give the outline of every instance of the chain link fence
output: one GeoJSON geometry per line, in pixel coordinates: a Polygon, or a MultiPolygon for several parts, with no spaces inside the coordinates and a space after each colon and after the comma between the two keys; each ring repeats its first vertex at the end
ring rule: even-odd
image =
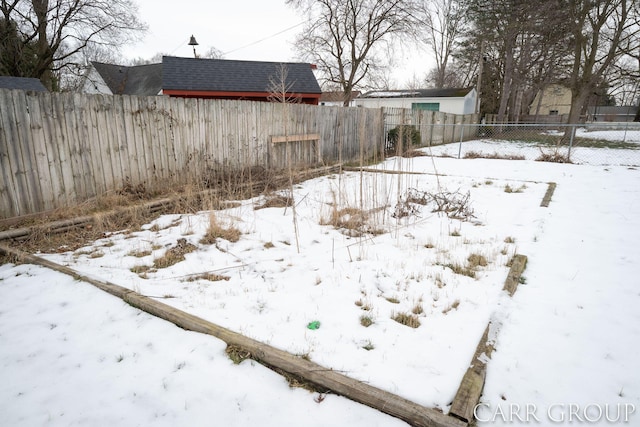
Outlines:
{"type": "MultiPolygon", "coordinates": [[[[445,144],[425,142],[423,137],[420,145],[411,143],[416,140],[415,132],[422,134],[434,132],[423,125],[408,130],[405,124],[402,134],[413,137],[403,140],[402,149],[405,155],[413,149],[422,147],[425,152],[434,156],[461,158],[491,158],[521,160],[530,160],[582,164],[640,166],[640,123],[628,122],[613,123],[604,122],[574,125],[556,124],[498,124],[494,125],[474,124],[457,124],[456,141],[449,141],[445,144]]],[[[398,127],[389,124],[387,147],[397,148],[398,134],[392,131],[398,127]]],[[[453,125],[439,124],[443,129],[453,125]]]]}

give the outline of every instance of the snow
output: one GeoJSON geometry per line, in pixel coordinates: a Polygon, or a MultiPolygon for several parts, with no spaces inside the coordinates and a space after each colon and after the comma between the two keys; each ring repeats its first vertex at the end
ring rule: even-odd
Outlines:
{"type": "MultiPolygon", "coordinates": [[[[639,266],[634,254],[640,231],[640,178],[638,171],[608,153],[605,164],[560,164],[509,160],[436,158],[388,159],[377,168],[410,171],[416,174],[349,173],[318,178],[295,186],[297,240],[291,208],[253,209],[265,199],[241,200],[239,206],[222,211],[163,216],[137,231],[119,230],[78,251],[41,256],[147,295],[231,329],[427,406],[447,411],[488,320],[496,348],[488,363],[487,383],[481,400],[480,425],[511,424],[514,418],[495,414],[527,406],[545,425],[576,408],[592,411],[600,408],[639,408],[630,420],[640,422],[640,374],[635,365],[640,355],[639,266]],[[475,216],[468,221],[453,219],[417,204],[418,213],[398,219],[392,217],[397,201],[411,189],[433,193],[443,190],[469,195],[475,216]],[[356,236],[327,224],[336,206],[369,212],[367,226],[383,233],[356,236]],[[181,238],[199,248],[178,265],[138,274],[131,267],[150,266],[181,238]],[[514,252],[529,256],[524,282],[511,299],[501,290],[514,252]],[[243,233],[237,243],[219,239],[215,246],[199,243],[213,216],[219,225],[238,227],[243,233]],[[467,265],[469,254],[484,255],[488,265],[476,267],[475,278],[455,273],[451,267],[467,265]],[[396,313],[410,313],[419,306],[419,328],[411,328],[390,319],[396,313]],[[558,184],[549,208],[539,207],[550,180],[558,184]],[[210,281],[196,278],[205,271],[227,276],[228,280],[210,281]],[[368,316],[375,322],[369,327],[361,326],[360,316],[368,316]],[[317,331],[306,328],[311,321],[321,322],[317,331]],[[150,255],[133,256],[146,249],[150,255]]],[[[319,403],[319,394],[289,387],[283,378],[250,360],[234,366],[224,353],[225,344],[212,337],[188,332],[139,311],[87,284],[34,265],[0,265],[0,412],[3,425],[277,425],[406,425],[395,418],[330,394],[319,403]]],[[[515,150],[529,159],[539,150],[529,147],[474,141],[463,145],[464,150],[515,150]]],[[[586,156],[596,160],[612,150],[580,148],[586,156]]],[[[454,145],[432,149],[439,153],[460,148],[454,145]]]]}
{"type": "MultiPolygon", "coordinates": [[[[535,160],[543,154],[552,154],[556,152],[565,156],[569,154],[572,162],[576,164],[600,166],[615,165],[640,166],[640,149],[602,148],[593,149],[582,147],[572,147],[570,153],[567,146],[555,147],[541,147],[535,143],[515,141],[483,140],[466,141],[461,144],[451,144],[432,147],[431,151],[432,155],[464,158],[467,153],[483,153],[487,155],[522,156],[527,160],[535,160]]],[[[595,131],[582,134],[583,138],[587,136],[599,139],[606,139],[601,131],[595,131]]],[[[628,138],[626,142],[632,144],[640,143],[640,131],[637,131],[638,136],[628,138]]]]}

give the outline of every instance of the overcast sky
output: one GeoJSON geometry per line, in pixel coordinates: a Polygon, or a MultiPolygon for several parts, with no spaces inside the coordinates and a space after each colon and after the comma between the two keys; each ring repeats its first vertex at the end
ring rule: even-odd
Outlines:
{"type": "MultiPolygon", "coordinates": [[[[225,59],[235,59],[282,62],[298,60],[292,45],[295,37],[302,29],[303,18],[282,0],[235,0],[231,1],[215,0],[137,0],[140,18],[149,25],[149,30],[143,40],[137,44],[123,47],[122,54],[127,58],[149,58],[160,52],[175,56],[193,57],[192,47],[188,45],[190,37],[193,33],[199,44],[196,48],[197,53],[203,53],[213,46],[223,52],[225,59]]],[[[428,70],[430,63],[425,57],[427,52],[420,52],[413,48],[407,48],[401,53],[404,66],[392,75],[399,88],[414,75],[421,78],[428,70]]]]}

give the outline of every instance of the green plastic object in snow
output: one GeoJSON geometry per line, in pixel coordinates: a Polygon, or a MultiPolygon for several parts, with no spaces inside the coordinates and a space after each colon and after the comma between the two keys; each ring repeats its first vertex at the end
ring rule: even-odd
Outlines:
{"type": "Polygon", "coordinates": [[[311,321],[307,326],[307,328],[311,330],[315,330],[319,329],[320,325],[320,322],[318,321],[311,321]]]}

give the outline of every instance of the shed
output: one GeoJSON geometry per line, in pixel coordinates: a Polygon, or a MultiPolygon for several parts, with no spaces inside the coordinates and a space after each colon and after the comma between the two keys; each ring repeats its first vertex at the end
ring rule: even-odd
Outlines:
{"type": "Polygon", "coordinates": [[[46,88],[39,79],[35,78],[18,77],[8,76],[0,76],[0,89],[9,89],[30,91],[41,92],[47,92],[46,88]]]}
{"type": "Polygon", "coordinates": [[[418,110],[438,111],[447,113],[458,114],[473,114],[475,110],[477,94],[475,88],[450,88],[446,89],[420,89],[398,90],[370,91],[360,96],[354,100],[354,105],[359,106],[373,108],[387,107],[394,108],[404,108],[418,110]]]}

